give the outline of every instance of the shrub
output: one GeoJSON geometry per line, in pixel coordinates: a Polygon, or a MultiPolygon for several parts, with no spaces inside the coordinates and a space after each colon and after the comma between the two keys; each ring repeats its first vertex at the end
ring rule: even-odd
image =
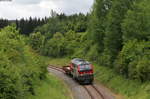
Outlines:
{"type": "Polygon", "coordinates": [[[126,76],[127,77],[134,79],[141,79],[139,80],[144,81],[149,80],[149,74],[150,68],[149,70],[150,61],[149,63],[150,56],[150,52],[149,50],[150,46],[150,42],[148,41],[144,41],[138,42],[137,40],[133,40],[128,42],[127,42],[120,53],[117,60],[116,59],[115,66],[116,70],[120,73],[126,76]]]}
{"type": "Polygon", "coordinates": [[[10,26],[8,26],[0,31],[0,57],[0,98],[3,99],[25,99],[28,94],[35,94],[34,89],[36,85],[37,85],[39,80],[44,79],[44,78],[46,71],[46,66],[42,60],[38,58],[37,57],[37,56],[32,53],[30,48],[26,45],[24,39],[22,39],[23,37],[22,35],[21,37],[16,29],[16,27],[10,26]]]}
{"type": "Polygon", "coordinates": [[[38,33],[32,33],[30,36],[30,44],[33,49],[38,51],[39,52],[40,52],[44,45],[45,41],[45,37],[43,35],[42,36],[40,32],[36,32],[38,33]]]}
{"type": "Polygon", "coordinates": [[[63,44],[65,44],[64,40],[64,36],[60,33],[55,33],[57,34],[54,34],[53,38],[47,41],[46,46],[45,44],[45,49],[47,49],[47,55],[53,57],[58,57],[66,55],[65,54],[65,45],[63,44]]]}

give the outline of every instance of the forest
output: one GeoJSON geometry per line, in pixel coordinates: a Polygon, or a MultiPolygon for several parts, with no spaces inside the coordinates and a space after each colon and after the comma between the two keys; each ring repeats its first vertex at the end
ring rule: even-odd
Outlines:
{"type": "Polygon", "coordinates": [[[58,15],[52,12],[52,17],[48,21],[48,23],[42,26],[35,29],[34,33],[31,33],[29,37],[32,48],[43,55],[54,57],[79,57],[88,59],[94,61],[100,65],[109,67],[116,70],[119,73],[127,78],[133,79],[137,79],[142,82],[150,80],[150,66],[149,68],[150,63],[149,59],[150,59],[150,32],[149,28],[150,24],[149,20],[150,16],[149,11],[150,10],[149,5],[149,1],[147,0],[142,1],[134,0],[119,0],[115,1],[105,0],[96,0],[91,13],[86,15],[82,14],[74,15],[70,16],[66,16],[62,14],[58,15]]]}
{"type": "Polygon", "coordinates": [[[59,14],[54,11],[51,11],[51,17],[41,19],[35,18],[23,19],[19,20],[11,21],[4,19],[0,19],[0,73],[0,98],[5,99],[24,99],[27,94],[34,94],[34,87],[39,80],[45,79],[46,71],[46,65],[43,60],[38,57],[33,52],[37,53],[40,55],[55,58],[65,58],[63,57],[73,58],[77,57],[86,59],[96,63],[102,66],[107,67],[113,70],[120,75],[127,79],[135,80],[141,83],[150,82],[150,28],[150,0],[95,0],[93,7],[91,12],[85,15],[81,13],[67,16],[65,13],[59,14]]]}

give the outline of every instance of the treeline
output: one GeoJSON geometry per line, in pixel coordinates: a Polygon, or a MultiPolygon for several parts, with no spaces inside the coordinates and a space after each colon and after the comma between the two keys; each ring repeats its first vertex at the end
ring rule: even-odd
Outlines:
{"type": "Polygon", "coordinates": [[[30,17],[29,19],[25,19],[23,18],[19,20],[16,20],[15,23],[17,28],[21,34],[28,35],[33,32],[36,27],[37,29],[37,27],[47,23],[48,19],[47,17],[41,19],[39,18],[34,17],[36,18],[32,18],[30,17]]]}
{"type": "Polygon", "coordinates": [[[45,76],[47,71],[45,62],[38,56],[33,53],[32,50],[27,44],[28,39],[23,36],[21,36],[15,26],[9,26],[2,29],[0,31],[0,74],[0,99],[27,99],[27,97],[31,95],[35,95],[38,93],[35,93],[35,86],[36,88],[39,84],[39,80],[44,80],[46,76],[45,76]]]}
{"type": "Polygon", "coordinates": [[[48,23],[42,26],[35,29],[35,32],[41,32],[41,33],[46,35],[47,33],[47,35],[56,33],[57,32],[65,33],[70,30],[77,32],[85,32],[87,29],[87,24],[88,16],[90,15],[86,14],[88,15],[85,15],[81,13],[68,16],[63,13],[61,14],[57,14],[56,12],[52,11],[51,16],[53,16],[48,19],[48,23]]]}
{"type": "Polygon", "coordinates": [[[70,16],[60,15],[53,14],[54,16],[49,19],[48,23],[42,26],[35,29],[34,33],[30,35],[30,43],[33,48],[42,54],[53,57],[64,57],[62,56],[77,57],[88,58],[88,59],[96,62],[101,65],[109,67],[113,69],[127,78],[133,79],[137,79],[142,82],[149,81],[150,79],[150,28],[149,30],[150,24],[150,13],[149,15],[150,8],[149,3],[150,5],[150,0],[142,0],[144,1],[136,0],[95,0],[93,7],[92,13],[86,15],[82,14],[78,14],[70,16]]]}
{"type": "Polygon", "coordinates": [[[7,19],[0,19],[0,29],[4,28],[4,27],[9,25],[9,23],[7,19]]]}

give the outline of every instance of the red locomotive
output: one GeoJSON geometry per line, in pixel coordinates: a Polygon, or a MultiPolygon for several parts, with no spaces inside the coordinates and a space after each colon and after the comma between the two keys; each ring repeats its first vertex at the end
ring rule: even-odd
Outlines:
{"type": "Polygon", "coordinates": [[[64,66],[63,68],[66,73],[67,74],[71,75],[75,80],[79,81],[79,83],[88,83],[88,84],[93,82],[94,79],[93,68],[92,64],[87,61],[84,60],[79,58],[74,58],[76,59],[71,60],[71,62],[69,66],[64,66]]]}

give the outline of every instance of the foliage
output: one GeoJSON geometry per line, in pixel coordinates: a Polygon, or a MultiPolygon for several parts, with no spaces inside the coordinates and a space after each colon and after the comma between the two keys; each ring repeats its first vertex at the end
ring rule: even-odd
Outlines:
{"type": "Polygon", "coordinates": [[[150,87],[149,88],[150,82],[141,83],[135,80],[131,80],[127,79],[120,75],[118,75],[118,73],[111,69],[107,67],[96,65],[98,64],[94,64],[95,68],[95,79],[100,82],[107,86],[108,87],[112,89],[117,93],[119,93],[122,95],[117,94],[116,96],[120,99],[149,99],[150,95],[149,93],[150,87]]]}
{"type": "Polygon", "coordinates": [[[51,36],[47,38],[50,39],[54,33],[58,32],[63,33],[67,32],[71,30],[77,32],[85,32],[87,28],[87,20],[88,14],[86,17],[85,15],[80,13],[81,14],[75,14],[70,16],[66,16],[66,15],[62,13],[63,14],[57,14],[56,12],[56,14],[49,18],[47,24],[42,25],[44,26],[38,27],[35,29],[35,32],[42,32],[40,33],[45,34],[49,36],[51,36]]]}
{"type": "Polygon", "coordinates": [[[57,32],[58,33],[54,34],[53,38],[47,41],[46,46],[45,44],[45,49],[47,49],[46,55],[47,54],[49,56],[55,57],[59,57],[64,56],[64,54],[66,53],[65,50],[66,52],[65,47],[64,43],[65,45],[64,38],[64,37],[61,33],[57,32]]]}
{"type": "Polygon", "coordinates": [[[8,20],[4,19],[0,19],[0,29],[3,28],[9,24],[8,20]]]}
{"type": "Polygon", "coordinates": [[[76,49],[79,47],[80,39],[80,35],[71,30],[66,33],[65,34],[65,39],[66,53],[68,55],[73,55],[71,54],[75,53],[76,49]]]}
{"type": "Polygon", "coordinates": [[[45,77],[46,67],[45,69],[44,61],[43,61],[30,52],[30,51],[29,47],[25,45],[25,43],[22,38],[24,38],[23,37],[19,35],[19,33],[14,26],[8,26],[0,31],[0,57],[0,98],[3,99],[25,99],[28,94],[32,94],[32,95],[36,94],[34,90],[34,88],[40,80],[44,79],[45,77]]]}
{"type": "Polygon", "coordinates": [[[89,59],[90,60],[96,62],[101,65],[108,66],[113,69],[114,69],[119,73],[123,75],[127,78],[133,79],[137,79],[143,82],[149,80],[149,61],[148,63],[149,57],[149,47],[148,49],[150,35],[149,25],[149,7],[149,0],[138,1],[140,0],[95,0],[92,11],[91,13],[86,15],[82,14],[76,14],[68,16],[64,14],[58,14],[53,11],[52,17],[48,18],[48,23],[42,26],[35,29],[35,33],[30,35],[30,42],[33,48],[42,54],[47,56],[54,57],[63,57],[67,56],[71,58],[77,57],[89,59]]]}
{"type": "Polygon", "coordinates": [[[110,0],[95,0],[95,3],[94,4],[92,13],[90,17],[90,23],[87,25],[89,25],[88,28],[89,26],[88,33],[88,38],[90,41],[91,39],[93,43],[97,43],[97,44],[99,48],[100,49],[98,49],[100,53],[102,53],[104,49],[104,42],[103,42],[105,34],[106,20],[107,20],[106,17],[109,11],[111,4],[110,0]]]}
{"type": "Polygon", "coordinates": [[[113,63],[116,58],[116,55],[117,57],[119,51],[121,50],[122,46],[122,33],[121,26],[122,20],[123,20],[125,16],[127,11],[132,8],[132,4],[133,0],[115,0],[112,2],[112,6],[107,16],[107,21],[106,34],[104,40],[105,48],[106,50],[104,51],[108,51],[105,53],[109,53],[106,55],[109,55],[110,59],[109,57],[110,60],[108,60],[108,62],[112,63],[108,65],[111,65],[113,63]]]}
{"type": "MultiPolygon", "coordinates": [[[[149,50],[149,41],[150,31],[148,27],[149,27],[149,14],[149,0],[140,1],[138,0],[95,0],[95,1],[92,12],[90,18],[90,23],[88,27],[89,27],[86,39],[86,40],[82,42],[87,44],[84,49],[81,47],[83,51],[77,51],[78,53],[84,55],[81,57],[86,57],[91,60],[95,61],[100,64],[105,66],[109,66],[110,68],[114,69],[119,73],[123,75],[127,78],[133,79],[137,79],[143,82],[148,81],[149,81],[149,71],[150,73],[149,66],[149,61],[148,63],[150,51],[149,50]],[[84,51],[87,53],[86,55],[81,53],[85,52],[84,51]]],[[[81,44],[82,47],[85,44],[81,44]]]]}
{"type": "Polygon", "coordinates": [[[38,18],[34,18],[30,17],[29,19],[25,19],[23,18],[19,20],[14,20],[16,21],[12,22],[16,24],[16,28],[20,30],[19,31],[21,34],[28,35],[34,31],[34,29],[44,24],[46,24],[46,23],[48,19],[46,18],[41,18],[43,19],[38,18]]]}
{"type": "Polygon", "coordinates": [[[71,99],[71,95],[68,89],[67,90],[67,86],[63,83],[65,82],[63,82],[56,77],[51,74],[48,74],[47,77],[47,79],[43,81],[40,82],[39,87],[36,88],[36,93],[38,94],[34,96],[30,96],[26,99],[59,99],[61,96],[61,99],[71,99]],[[66,96],[67,94],[67,98],[66,96]]]}
{"type": "Polygon", "coordinates": [[[62,28],[61,23],[57,18],[53,17],[49,19],[47,24],[45,24],[42,26],[35,29],[35,31],[38,31],[39,33],[39,31],[43,34],[52,33],[53,34],[57,32],[63,32],[62,28]]]}
{"type": "MultiPolygon", "coordinates": [[[[128,96],[136,95],[137,98],[139,93],[143,93],[145,98],[150,97],[145,90],[149,90],[148,86],[150,79],[150,35],[150,9],[149,0],[142,0],[144,1],[136,0],[95,0],[92,10],[90,14],[85,15],[81,13],[68,16],[64,14],[58,14],[52,10],[51,17],[40,20],[41,19],[34,19],[30,18],[27,20],[22,19],[16,22],[17,27],[13,26],[10,26],[0,30],[0,72],[0,98],[9,99],[24,99],[28,94],[32,95],[36,94],[35,87],[39,81],[45,78],[46,68],[43,61],[38,56],[32,53],[35,51],[43,55],[58,58],[63,57],[67,57],[71,58],[78,57],[87,59],[95,62],[102,65],[110,67],[113,70],[103,67],[95,67],[101,70],[101,74],[96,77],[103,82],[108,84],[119,92],[126,94],[128,98],[128,96]],[[124,80],[123,77],[127,79],[132,79],[137,80],[135,84],[131,81],[124,80]],[[23,34],[29,35],[29,38],[19,35],[19,30],[23,34]],[[123,75],[124,76],[117,76],[113,72],[123,75]],[[27,45],[29,43],[34,50],[34,51],[27,45]],[[117,85],[122,88],[115,87],[117,85]],[[141,92],[142,88],[145,92],[141,92]],[[117,82],[119,78],[120,82],[117,82]],[[110,76],[107,72],[111,74],[110,76]],[[142,82],[144,84],[139,84],[142,82]]],[[[63,65],[65,61],[67,64],[69,59],[64,60],[58,59],[63,65]]],[[[8,25],[7,19],[0,28],[8,25]]],[[[56,63],[54,59],[54,62],[50,62],[50,64],[56,63]]],[[[2,20],[1,22],[6,20],[2,20]]]]}
{"type": "Polygon", "coordinates": [[[124,42],[128,42],[126,41],[136,39],[141,40],[146,40],[146,41],[150,40],[150,32],[149,34],[150,28],[149,30],[150,24],[150,9],[149,5],[150,1],[148,0],[143,0],[142,2],[138,3],[135,4],[133,9],[132,10],[128,10],[128,12],[125,19],[124,20],[122,24],[123,34],[124,34],[123,36],[124,42]]]}
{"type": "Polygon", "coordinates": [[[30,38],[30,42],[29,40],[31,47],[35,50],[40,51],[41,49],[42,48],[43,48],[45,41],[45,36],[41,35],[41,33],[39,32],[35,33],[32,33],[29,38],[30,38]]]}
{"type": "Polygon", "coordinates": [[[149,67],[150,63],[149,61],[150,57],[150,53],[149,55],[150,51],[149,49],[150,47],[150,42],[144,42],[146,41],[140,42],[136,41],[138,40],[134,40],[132,41],[128,41],[130,42],[126,43],[119,55],[118,60],[116,60],[116,67],[117,71],[121,73],[122,74],[127,75],[125,76],[130,78],[137,79],[138,79],[142,81],[142,82],[148,80],[146,81],[150,80],[150,75],[149,73],[150,69],[149,67]]]}

